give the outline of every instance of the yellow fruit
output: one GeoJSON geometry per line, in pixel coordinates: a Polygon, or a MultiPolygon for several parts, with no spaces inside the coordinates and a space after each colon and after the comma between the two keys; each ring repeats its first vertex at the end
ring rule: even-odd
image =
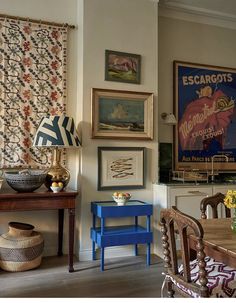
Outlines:
{"type": "Polygon", "coordinates": [[[113,195],[114,197],[115,195],[115,197],[119,195],[119,193],[118,192],[114,192],[113,195]]]}
{"type": "Polygon", "coordinates": [[[58,187],[58,183],[57,182],[53,182],[51,186],[54,187],[58,187]]]}
{"type": "Polygon", "coordinates": [[[62,182],[58,182],[58,186],[61,187],[63,187],[64,186],[62,182]]]}

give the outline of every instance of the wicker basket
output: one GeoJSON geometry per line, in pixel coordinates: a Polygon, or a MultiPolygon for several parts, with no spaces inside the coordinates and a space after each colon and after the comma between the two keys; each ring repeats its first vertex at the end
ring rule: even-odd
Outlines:
{"type": "Polygon", "coordinates": [[[41,263],[44,243],[43,237],[39,232],[33,231],[34,226],[28,224],[16,222],[9,222],[9,232],[0,236],[0,267],[4,270],[13,272],[24,271],[38,267],[41,263]]]}

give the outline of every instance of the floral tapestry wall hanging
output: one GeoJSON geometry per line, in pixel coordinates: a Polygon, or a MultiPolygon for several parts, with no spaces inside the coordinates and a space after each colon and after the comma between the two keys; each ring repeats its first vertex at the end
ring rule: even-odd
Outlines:
{"type": "Polygon", "coordinates": [[[51,155],[46,151],[38,150],[32,147],[32,143],[38,125],[42,117],[49,115],[59,115],[65,113],[66,83],[66,55],[67,27],[54,26],[25,21],[5,18],[0,18],[0,153],[0,161],[1,168],[18,167],[44,167],[49,164],[51,155]]]}

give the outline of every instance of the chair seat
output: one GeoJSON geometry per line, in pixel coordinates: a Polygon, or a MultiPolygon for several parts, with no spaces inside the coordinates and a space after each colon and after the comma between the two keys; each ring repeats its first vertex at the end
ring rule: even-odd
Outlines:
{"type": "MultiPolygon", "coordinates": [[[[236,270],[220,262],[218,262],[213,259],[209,257],[205,258],[208,283],[207,285],[209,289],[209,293],[211,297],[228,298],[236,298],[236,270]]],[[[197,264],[197,260],[190,261],[191,276],[191,280],[196,283],[200,285],[199,280],[199,268],[197,264]]],[[[178,283],[172,278],[170,277],[173,283],[180,289],[184,292],[192,297],[198,297],[200,296],[189,289],[187,289],[178,283]]],[[[183,267],[182,264],[179,268],[179,273],[183,275],[183,267]]]]}

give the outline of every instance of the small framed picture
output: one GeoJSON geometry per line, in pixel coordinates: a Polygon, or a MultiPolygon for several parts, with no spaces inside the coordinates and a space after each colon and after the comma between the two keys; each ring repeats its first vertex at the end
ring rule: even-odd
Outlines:
{"type": "Polygon", "coordinates": [[[141,68],[141,56],[136,54],[121,52],[109,50],[105,50],[105,80],[109,81],[113,81],[124,82],[129,83],[140,84],[141,68]]]}
{"type": "Polygon", "coordinates": [[[144,180],[145,158],[145,147],[98,147],[98,190],[133,189],[145,188],[144,180]]]}
{"type": "Polygon", "coordinates": [[[115,139],[120,139],[153,140],[153,94],[145,92],[135,92],[92,88],[92,138],[115,139]]]}

